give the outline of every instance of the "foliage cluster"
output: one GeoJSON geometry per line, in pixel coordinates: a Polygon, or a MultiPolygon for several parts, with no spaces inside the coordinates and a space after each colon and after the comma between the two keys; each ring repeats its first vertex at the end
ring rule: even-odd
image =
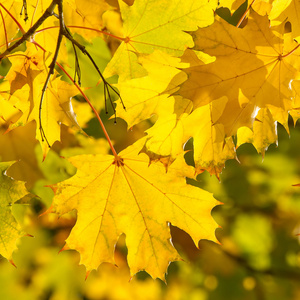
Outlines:
{"type": "Polygon", "coordinates": [[[218,178],[227,160],[237,158],[236,149],[246,143],[252,143],[258,152],[264,156],[269,145],[277,142],[277,125],[278,121],[289,132],[289,114],[295,123],[299,119],[300,21],[296,13],[300,6],[299,0],[280,1],[264,0],[245,1],[216,0],[156,1],[152,0],[116,1],[45,0],[37,2],[33,0],[21,1],[3,0],[0,4],[0,44],[1,72],[0,95],[0,152],[1,238],[0,253],[12,262],[12,254],[20,237],[24,236],[31,209],[40,210],[35,194],[49,210],[72,221],[76,210],[77,218],[62,250],[75,249],[80,253],[80,263],[86,266],[87,274],[104,262],[116,263],[115,246],[123,233],[128,251],[127,259],[131,276],[143,269],[154,278],[164,279],[169,262],[183,259],[171,243],[171,232],[176,226],[189,234],[196,246],[201,239],[217,242],[215,235],[217,224],[211,215],[212,209],[220,203],[208,192],[200,188],[195,180],[199,174],[206,172],[218,178]],[[130,128],[126,142],[123,133],[117,135],[122,118],[130,128]],[[112,110],[112,119],[104,124],[102,120],[112,110]],[[192,151],[185,155],[190,146],[192,151]],[[110,138],[107,131],[115,138],[110,138]]]}

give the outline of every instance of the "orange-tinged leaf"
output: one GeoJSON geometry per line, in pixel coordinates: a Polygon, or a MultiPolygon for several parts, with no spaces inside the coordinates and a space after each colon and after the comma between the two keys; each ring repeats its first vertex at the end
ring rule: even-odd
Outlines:
{"type": "MultiPolygon", "coordinates": [[[[222,20],[216,21],[213,25],[199,30],[193,34],[196,44],[195,49],[216,57],[216,61],[206,65],[201,65],[190,68],[186,71],[189,77],[180,90],[181,95],[193,101],[195,109],[225,95],[230,99],[219,122],[224,125],[226,136],[234,135],[237,129],[242,126],[252,127],[253,115],[257,106],[261,108],[268,107],[274,119],[286,125],[287,121],[288,111],[291,107],[291,100],[292,92],[289,85],[291,80],[299,77],[299,56],[300,50],[297,43],[293,41],[290,34],[284,35],[270,29],[268,18],[259,16],[253,11],[246,27],[242,29],[234,27],[222,20]]],[[[282,25],[281,32],[285,30],[282,25]]]]}
{"type": "Polygon", "coordinates": [[[81,256],[80,262],[86,266],[88,271],[96,268],[103,262],[109,262],[114,263],[113,253],[119,237],[124,232],[126,236],[126,244],[128,248],[128,261],[132,275],[141,270],[145,270],[153,277],[163,278],[170,261],[181,259],[170,241],[170,234],[169,223],[182,229],[191,235],[197,246],[199,239],[207,239],[216,241],[215,234],[216,224],[211,215],[211,210],[218,203],[211,194],[198,188],[186,184],[185,176],[194,176],[194,169],[186,165],[182,156],[171,165],[166,174],[164,166],[160,163],[153,163],[149,166],[149,157],[143,153],[137,154],[145,142],[143,138],[120,153],[118,159],[109,155],[84,155],[71,158],[70,162],[78,169],[76,175],[65,181],[57,184],[57,190],[53,205],[57,213],[62,214],[74,209],[77,209],[77,221],[66,242],[67,246],[80,252],[81,256]]]}
{"type": "Polygon", "coordinates": [[[135,53],[145,53],[149,54],[156,50],[160,50],[174,56],[180,56],[186,48],[193,47],[194,43],[190,35],[185,32],[195,30],[199,27],[207,26],[213,22],[213,11],[217,5],[217,1],[200,0],[196,2],[192,0],[180,1],[181,0],[171,1],[162,0],[158,3],[154,0],[136,0],[132,6],[129,6],[123,2],[119,1],[122,18],[124,22],[124,34],[122,43],[104,72],[104,76],[109,77],[115,74],[119,74],[120,80],[124,80],[143,76],[143,69],[138,65],[135,53]]]}

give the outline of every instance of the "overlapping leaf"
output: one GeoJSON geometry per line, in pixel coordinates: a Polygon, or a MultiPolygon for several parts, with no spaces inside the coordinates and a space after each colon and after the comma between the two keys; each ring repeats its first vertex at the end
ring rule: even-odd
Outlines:
{"type": "MultiPolygon", "coordinates": [[[[236,133],[237,129],[242,126],[251,127],[257,106],[262,108],[267,107],[270,111],[274,119],[287,126],[288,111],[291,107],[291,100],[292,92],[289,85],[290,81],[299,77],[299,50],[298,45],[289,34],[284,35],[270,29],[268,18],[259,16],[253,11],[246,27],[242,29],[236,28],[221,20],[216,21],[212,26],[198,30],[193,35],[196,44],[195,48],[208,54],[216,56],[216,61],[210,64],[192,67],[186,71],[189,77],[180,90],[180,94],[187,98],[192,100],[195,108],[206,104],[225,95],[229,100],[219,121],[224,125],[226,135],[229,136],[236,133]]],[[[279,31],[284,32],[283,25],[279,31]]]]}
{"type": "Polygon", "coordinates": [[[105,71],[104,75],[109,77],[117,73],[122,80],[144,76],[145,72],[138,63],[134,53],[145,53],[149,54],[158,49],[174,56],[180,56],[187,47],[193,47],[193,41],[190,35],[185,32],[195,30],[199,27],[207,26],[213,22],[213,11],[216,7],[218,1],[212,1],[202,0],[196,2],[192,0],[182,1],[160,1],[159,6],[156,0],[136,0],[132,6],[128,6],[123,1],[119,1],[122,18],[124,22],[124,36],[121,37],[123,41],[105,71]]]}
{"type": "Polygon", "coordinates": [[[45,61],[42,51],[38,50],[32,45],[28,43],[28,49],[24,52],[17,52],[10,57],[13,67],[5,78],[10,84],[10,90],[6,97],[8,101],[23,112],[22,116],[18,121],[18,125],[26,124],[34,119],[37,125],[36,138],[42,143],[44,157],[55,141],[60,140],[60,128],[61,124],[72,125],[78,126],[76,121],[76,117],[72,108],[71,97],[78,93],[77,88],[63,81],[58,77],[52,77],[49,83],[41,105],[42,91],[46,80],[47,72],[44,65],[45,61]]]}
{"type": "Polygon", "coordinates": [[[216,241],[215,232],[216,224],[211,215],[211,209],[218,203],[211,194],[200,189],[186,184],[185,176],[193,176],[195,170],[185,164],[183,157],[177,159],[165,174],[165,169],[161,163],[154,163],[149,166],[149,159],[147,155],[138,153],[145,141],[141,140],[121,152],[118,158],[107,155],[91,155],[74,157],[68,160],[78,169],[76,175],[56,186],[56,194],[53,205],[56,212],[62,214],[74,209],[77,209],[77,222],[66,242],[66,248],[76,249],[81,255],[81,263],[85,265],[88,271],[96,268],[103,262],[114,262],[113,253],[120,234],[125,233],[128,250],[128,261],[132,275],[141,270],[145,270],[153,277],[163,278],[170,261],[178,260],[180,258],[170,241],[169,222],[190,234],[196,244],[202,238],[216,241]]]}

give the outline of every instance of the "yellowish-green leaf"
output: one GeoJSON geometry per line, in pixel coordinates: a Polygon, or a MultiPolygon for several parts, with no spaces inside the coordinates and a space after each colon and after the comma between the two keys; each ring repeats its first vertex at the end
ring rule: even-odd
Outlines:
{"type": "Polygon", "coordinates": [[[25,187],[24,183],[16,181],[6,175],[7,168],[11,166],[12,162],[1,162],[0,165],[0,254],[9,260],[12,258],[12,254],[17,248],[16,242],[20,237],[24,236],[24,232],[21,227],[17,222],[12,212],[12,207],[16,201],[24,197],[28,193],[25,187]]]}
{"type": "Polygon", "coordinates": [[[142,68],[138,65],[135,53],[142,53],[151,54],[156,48],[173,56],[178,56],[182,55],[184,50],[194,46],[192,38],[186,31],[192,31],[198,28],[210,25],[213,21],[213,11],[217,5],[217,1],[200,0],[196,2],[192,0],[180,1],[181,0],[171,1],[162,0],[157,6],[157,1],[153,0],[136,0],[132,6],[128,6],[123,1],[119,1],[122,18],[124,22],[124,32],[123,41],[113,58],[105,70],[104,76],[109,77],[113,75],[118,74],[121,80],[124,80],[143,76],[142,68]]]}

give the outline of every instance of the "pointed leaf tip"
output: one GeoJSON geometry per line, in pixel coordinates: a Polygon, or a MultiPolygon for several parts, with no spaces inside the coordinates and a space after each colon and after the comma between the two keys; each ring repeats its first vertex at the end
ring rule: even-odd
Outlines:
{"type": "Polygon", "coordinates": [[[54,193],[55,194],[57,190],[57,186],[55,185],[46,185],[43,187],[47,187],[51,188],[54,193]]]}
{"type": "Polygon", "coordinates": [[[16,269],[17,267],[12,259],[8,261],[10,262],[10,264],[14,266],[16,269]]]}
{"type": "Polygon", "coordinates": [[[35,237],[32,235],[27,233],[27,234],[24,235],[24,237],[35,237]]]}
{"type": "Polygon", "coordinates": [[[45,215],[50,213],[54,213],[55,211],[54,212],[54,207],[51,205],[45,212],[41,213],[38,217],[41,217],[45,215]]]}
{"type": "Polygon", "coordinates": [[[67,250],[71,250],[70,249],[66,244],[59,250],[58,254],[59,254],[63,251],[67,250]]]}
{"type": "Polygon", "coordinates": [[[86,281],[91,272],[91,270],[88,270],[86,273],[85,279],[86,281]]]}

